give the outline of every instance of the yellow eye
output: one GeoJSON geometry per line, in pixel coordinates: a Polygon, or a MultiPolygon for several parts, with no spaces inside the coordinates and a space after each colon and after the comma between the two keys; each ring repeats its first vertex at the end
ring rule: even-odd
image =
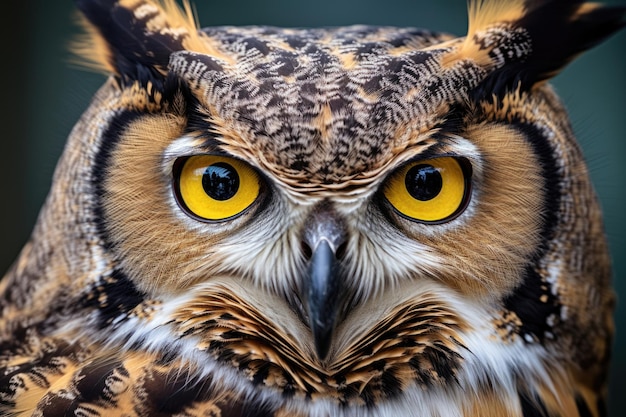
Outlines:
{"type": "Polygon", "coordinates": [[[182,162],[182,167],[176,170],[178,177],[175,182],[177,195],[180,204],[189,214],[202,220],[217,221],[227,219],[240,214],[256,200],[259,194],[260,186],[260,180],[258,175],[250,166],[236,159],[221,156],[209,155],[191,156],[182,162]]]}
{"type": "Polygon", "coordinates": [[[383,191],[386,198],[400,214],[413,220],[428,223],[439,223],[451,220],[464,210],[469,196],[470,184],[470,176],[469,167],[465,168],[458,159],[451,157],[442,157],[407,164],[392,176],[388,181],[383,191]]]}

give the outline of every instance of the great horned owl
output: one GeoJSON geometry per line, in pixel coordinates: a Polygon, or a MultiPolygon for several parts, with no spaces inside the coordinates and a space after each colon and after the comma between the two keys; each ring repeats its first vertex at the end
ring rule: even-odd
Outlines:
{"type": "Polygon", "coordinates": [[[0,414],[11,416],[550,416],[600,416],[605,414],[606,376],[613,328],[609,262],[600,211],[564,109],[546,81],[574,57],[622,27],[624,10],[565,0],[476,1],[470,4],[468,35],[461,38],[420,29],[361,26],[320,29],[284,29],[273,27],[216,27],[197,30],[188,3],[180,10],[172,0],[78,0],[88,34],[80,49],[84,57],[111,74],[71,134],[33,236],[0,284],[0,414]]]}

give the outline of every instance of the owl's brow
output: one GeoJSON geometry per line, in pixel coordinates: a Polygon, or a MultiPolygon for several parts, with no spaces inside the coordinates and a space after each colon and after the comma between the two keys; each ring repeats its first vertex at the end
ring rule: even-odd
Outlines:
{"type": "Polygon", "coordinates": [[[161,162],[162,171],[167,175],[171,173],[174,162],[178,159],[195,155],[210,154],[223,156],[236,157],[223,150],[219,145],[219,140],[201,135],[187,134],[173,140],[165,149],[162,154],[162,164],[161,162]]]}
{"type": "Polygon", "coordinates": [[[424,141],[418,146],[409,147],[398,153],[394,159],[390,161],[385,170],[389,171],[395,169],[404,164],[415,161],[445,157],[464,157],[472,160],[476,160],[480,158],[478,147],[470,140],[460,135],[454,134],[449,134],[437,132],[429,136],[428,141],[424,141]]]}
{"type": "MultiPolygon", "coordinates": [[[[425,144],[430,141],[422,141],[419,146],[409,147],[397,153],[395,158],[379,168],[377,173],[370,173],[372,177],[378,177],[385,172],[392,171],[405,164],[412,161],[429,159],[450,156],[467,158],[474,161],[479,157],[477,147],[469,140],[459,135],[437,132],[430,135],[431,143],[425,144]]],[[[167,147],[163,153],[162,165],[164,172],[169,173],[173,164],[176,159],[197,155],[207,154],[225,156],[238,159],[242,158],[225,150],[220,141],[216,138],[202,134],[187,134],[176,139],[167,147]]],[[[246,161],[254,165],[253,161],[246,161]]]]}
{"type": "Polygon", "coordinates": [[[174,139],[167,147],[163,153],[165,159],[172,159],[201,154],[211,154],[227,156],[232,156],[220,146],[220,143],[217,139],[203,135],[189,134],[174,139]]]}

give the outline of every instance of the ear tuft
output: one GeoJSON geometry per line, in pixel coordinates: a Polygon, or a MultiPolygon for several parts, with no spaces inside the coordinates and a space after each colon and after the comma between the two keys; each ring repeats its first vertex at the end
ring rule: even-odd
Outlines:
{"type": "Polygon", "coordinates": [[[466,39],[471,41],[477,33],[487,30],[490,26],[508,22],[514,22],[520,20],[524,15],[526,11],[526,2],[523,0],[477,0],[468,2],[468,31],[466,39]]]}
{"type": "Polygon", "coordinates": [[[535,83],[551,78],[557,74],[570,62],[581,53],[595,46],[620,29],[625,26],[624,16],[626,12],[626,7],[610,7],[594,3],[586,3],[582,1],[560,0],[552,0],[544,2],[533,9],[518,22],[519,26],[527,30],[531,36],[533,50],[524,66],[530,82],[535,83]]]}
{"type": "Polygon", "coordinates": [[[85,67],[114,73],[125,79],[134,79],[140,73],[150,72],[154,75],[166,75],[170,55],[174,52],[182,50],[210,53],[210,48],[199,31],[188,1],[184,0],[182,10],[174,0],[162,0],[155,2],[147,0],[77,0],[76,3],[83,16],[81,22],[85,29],[86,34],[73,43],[73,51],[85,61],[85,67]]]}
{"type": "Polygon", "coordinates": [[[625,7],[608,7],[578,0],[477,0],[469,3],[469,16],[468,35],[458,46],[442,57],[442,65],[449,66],[461,60],[471,60],[488,72],[483,85],[483,89],[494,89],[494,93],[500,95],[502,89],[508,90],[519,87],[525,89],[552,77],[579,54],[599,43],[624,26],[625,7]]]}

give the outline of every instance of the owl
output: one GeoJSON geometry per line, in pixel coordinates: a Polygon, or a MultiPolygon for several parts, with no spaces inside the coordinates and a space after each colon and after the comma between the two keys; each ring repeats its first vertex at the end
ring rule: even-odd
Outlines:
{"type": "Polygon", "coordinates": [[[613,329],[614,293],[600,209],[564,108],[548,83],[569,61],[623,27],[625,9],[565,0],[470,1],[468,35],[461,37],[413,28],[354,26],[317,29],[291,29],[263,26],[198,28],[189,3],[178,6],[174,0],[77,0],[86,33],[74,48],[91,66],[111,74],[72,131],[54,175],[52,188],[30,239],[0,284],[0,414],[4,416],[223,416],[597,417],[606,415],[607,375],[613,329]]]}

